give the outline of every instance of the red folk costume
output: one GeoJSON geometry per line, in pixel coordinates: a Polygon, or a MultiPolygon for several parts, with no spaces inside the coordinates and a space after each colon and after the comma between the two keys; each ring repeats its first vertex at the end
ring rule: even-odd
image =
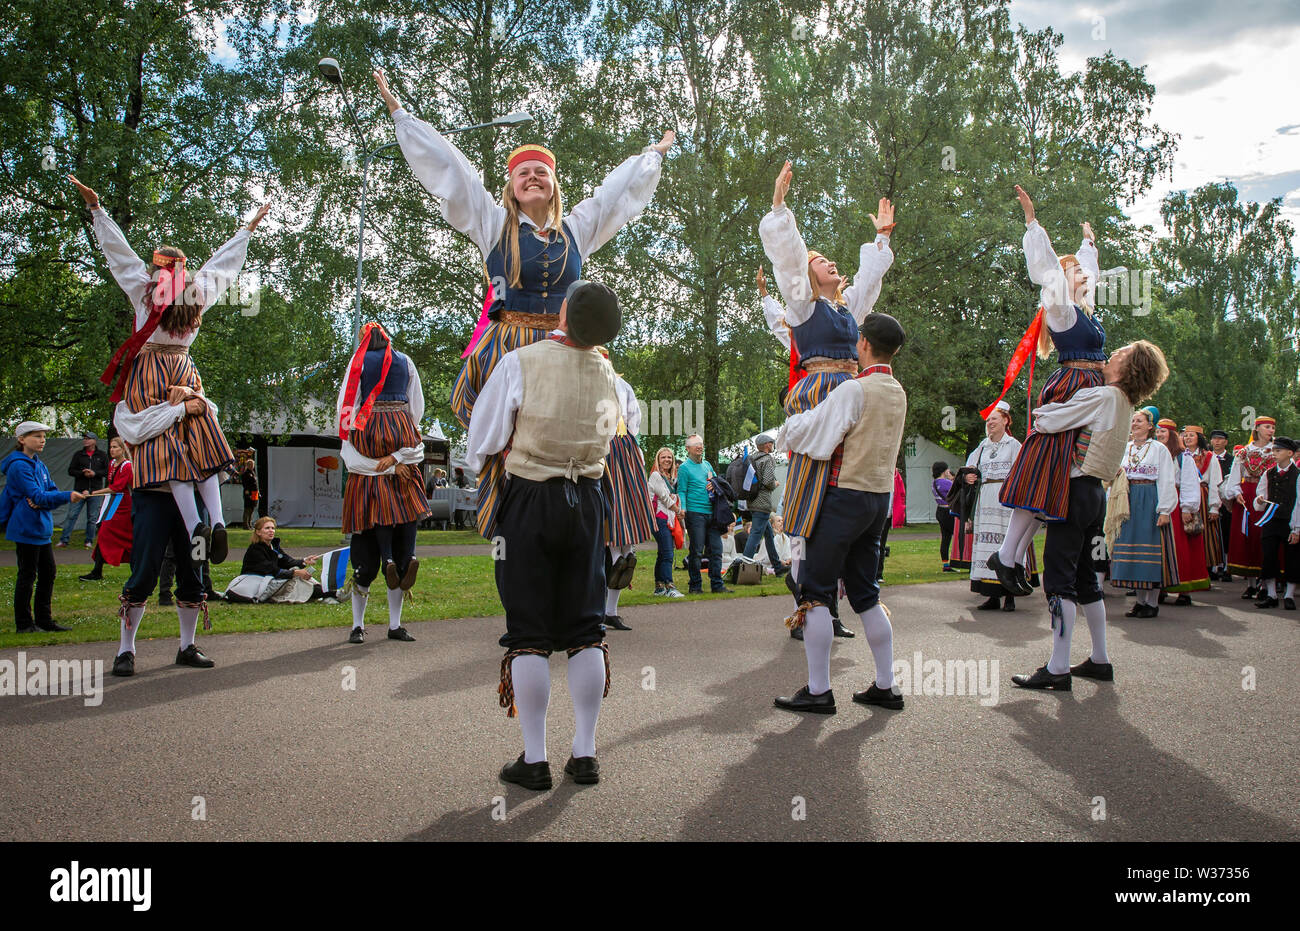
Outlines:
{"type": "Polygon", "coordinates": [[[130,460],[112,460],[109,466],[107,481],[111,493],[104,502],[100,512],[97,542],[99,552],[105,563],[116,566],[129,562],[132,543],[132,502],[131,493],[133,470],[130,460]]]}
{"type": "MultiPolygon", "coordinates": [[[[1230,529],[1228,563],[1228,572],[1253,578],[1259,575],[1262,564],[1262,529],[1255,524],[1262,512],[1253,509],[1257,486],[1262,474],[1275,462],[1271,453],[1272,444],[1258,445],[1257,434],[1252,434],[1252,439],[1246,446],[1238,448],[1234,454],[1234,460],[1223,490],[1224,496],[1234,501],[1238,495],[1246,501],[1244,508],[1239,502],[1233,513],[1233,521],[1230,529]]],[[[1276,424],[1272,417],[1258,417],[1255,422],[1256,429],[1262,424],[1276,424]]]]}

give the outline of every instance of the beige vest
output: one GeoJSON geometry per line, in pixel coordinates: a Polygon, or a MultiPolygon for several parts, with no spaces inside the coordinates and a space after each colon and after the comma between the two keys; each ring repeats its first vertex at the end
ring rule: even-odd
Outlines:
{"type": "Polygon", "coordinates": [[[837,483],[839,487],[877,493],[890,493],[894,487],[894,472],[903,434],[907,407],[906,392],[893,376],[882,372],[852,380],[864,393],[864,405],[861,415],[843,440],[841,465],[837,483]]]}
{"type": "MultiPolygon", "coordinates": [[[[1110,429],[1090,434],[1085,427],[1076,443],[1076,461],[1078,448],[1086,442],[1086,451],[1078,464],[1081,471],[1086,475],[1095,477],[1107,482],[1114,480],[1122,464],[1131,430],[1132,406],[1124,399],[1115,423],[1110,429]]],[[[1120,389],[1108,385],[1109,390],[1119,393],[1120,389]]]]}
{"type": "Polygon", "coordinates": [[[523,382],[523,395],[517,414],[511,448],[505,462],[506,472],[533,481],[545,481],[555,477],[599,479],[604,473],[611,438],[617,427],[620,412],[612,367],[596,349],[579,350],[548,338],[516,350],[523,382]]]}

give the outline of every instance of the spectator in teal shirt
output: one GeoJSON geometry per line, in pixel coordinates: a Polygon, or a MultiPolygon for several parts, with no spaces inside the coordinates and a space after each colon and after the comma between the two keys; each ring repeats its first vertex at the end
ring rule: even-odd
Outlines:
{"type": "Polygon", "coordinates": [[[712,507],[709,497],[714,471],[710,464],[703,460],[704,446],[702,438],[694,434],[686,439],[687,459],[678,467],[678,492],[685,510],[684,516],[689,539],[687,566],[689,573],[689,594],[703,594],[700,568],[701,556],[706,543],[708,548],[708,570],[712,593],[729,593],[722,580],[722,543],[720,531],[712,525],[712,507]]]}

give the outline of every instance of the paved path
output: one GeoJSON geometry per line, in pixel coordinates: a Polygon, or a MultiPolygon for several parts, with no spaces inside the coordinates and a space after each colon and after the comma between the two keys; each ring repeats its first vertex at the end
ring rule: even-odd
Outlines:
{"type": "MultiPolygon", "coordinates": [[[[805,681],[803,650],[780,626],[784,597],[626,608],[632,633],[611,632],[614,679],[597,735],[604,782],[584,789],[562,780],[547,794],[503,786],[495,774],[521,747],[519,727],[496,706],[500,617],[409,624],[417,643],[389,642],[377,626],[364,646],[347,645],[343,629],[204,637],[202,643],[219,665],[210,671],[174,667],[175,640],[140,643],[136,678],[108,677],[112,644],[33,648],[28,659],[105,659],[103,704],[87,708],[80,697],[0,697],[7,792],[0,804],[0,840],[641,839],[808,840],[992,839],[1239,840],[1300,839],[1296,783],[1300,752],[1293,700],[1300,680],[1300,614],[1258,611],[1231,592],[1211,594],[1205,607],[1164,608],[1158,620],[1113,619],[1110,645],[1119,680],[1112,685],[1078,680],[1073,693],[1031,693],[1011,688],[1007,677],[1043,663],[1049,637],[1039,598],[1033,612],[972,614],[965,584],[952,582],[890,589],[898,659],[997,661],[998,700],[987,707],[971,695],[908,695],[904,712],[871,711],[848,700],[871,676],[870,654],[862,637],[836,642],[832,672],[841,712],[833,717],[802,717],[771,706],[805,681]],[[206,804],[206,820],[192,820],[196,795],[206,804]],[[1255,669],[1256,689],[1241,687],[1246,666],[1255,669]],[[355,670],[356,690],[342,688],[347,666],[355,670]]],[[[549,757],[557,774],[568,755],[572,718],[561,658],[554,658],[549,757]]],[[[1083,657],[1089,639],[1082,623],[1075,637],[1075,660],[1083,657]]],[[[1113,597],[1107,600],[1116,615],[1133,602],[1113,597]]]]}

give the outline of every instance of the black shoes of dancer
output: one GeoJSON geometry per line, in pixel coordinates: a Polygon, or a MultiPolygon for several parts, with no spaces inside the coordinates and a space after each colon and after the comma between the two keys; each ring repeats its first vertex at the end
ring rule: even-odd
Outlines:
{"type": "Polygon", "coordinates": [[[630,631],[632,628],[624,623],[620,615],[606,615],[604,621],[605,627],[623,631],[630,631]]]}
{"type": "Polygon", "coordinates": [[[78,580],[84,582],[95,581],[99,581],[103,579],[102,572],[93,569],[91,572],[84,575],[78,576],[78,580]]]}
{"type": "Polygon", "coordinates": [[[873,682],[868,689],[853,693],[853,701],[861,704],[877,706],[893,710],[902,710],[904,706],[904,700],[900,691],[895,685],[888,689],[881,689],[873,682]]]}
{"type": "Polygon", "coordinates": [[[386,584],[389,590],[399,589],[406,591],[413,587],[418,573],[419,561],[417,557],[412,557],[404,573],[399,573],[394,561],[388,560],[385,565],[384,572],[386,584]]]}
{"type": "Polygon", "coordinates": [[[855,637],[855,632],[843,625],[840,619],[837,615],[832,615],[834,637],[851,638],[855,637]]]}
{"type": "Polygon", "coordinates": [[[792,697],[777,697],[774,702],[775,706],[787,710],[820,714],[831,715],[836,714],[836,706],[833,691],[829,689],[825,692],[815,696],[811,694],[807,686],[803,686],[792,697]]]}
{"type": "Polygon", "coordinates": [[[112,676],[127,677],[134,675],[134,652],[127,651],[120,654],[115,658],[112,669],[112,676]]]}
{"type": "Polygon", "coordinates": [[[403,591],[407,591],[411,589],[416,581],[419,565],[419,561],[417,557],[412,556],[408,565],[407,569],[400,582],[400,587],[403,591]]]}
{"type": "Polygon", "coordinates": [[[388,639],[414,643],[415,639],[402,625],[398,627],[389,629],[387,635],[388,639]]]}
{"type": "Polygon", "coordinates": [[[564,768],[564,772],[572,777],[575,783],[586,785],[597,784],[599,780],[599,766],[595,756],[576,758],[571,755],[564,768]]]}
{"type": "Polygon", "coordinates": [[[1030,689],[1072,691],[1071,673],[1059,674],[1053,674],[1048,671],[1047,666],[1042,666],[1031,675],[1018,674],[1011,677],[1011,681],[1018,687],[1030,689]]]}
{"type": "Polygon", "coordinates": [[[516,761],[503,767],[500,773],[500,779],[505,782],[516,784],[528,789],[536,791],[549,790],[553,785],[549,762],[544,760],[534,763],[526,763],[522,752],[516,761]]]}
{"type": "Polygon", "coordinates": [[[804,640],[803,627],[792,628],[790,632],[790,638],[800,641],[804,640]]]}
{"type": "Polygon", "coordinates": [[[1070,674],[1101,681],[1110,682],[1114,681],[1113,665],[1109,663],[1097,663],[1088,658],[1084,662],[1071,667],[1070,674]]]}
{"type": "MultiPolygon", "coordinates": [[[[57,624],[52,621],[37,621],[35,626],[37,630],[47,632],[69,632],[72,628],[57,624]]],[[[1275,600],[1274,605],[1277,605],[1275,600]]]]}
{"type": "Polygon", "coordinates": [[[364,626],[354,626],[352,629],[348,639],[348,643],[360,644],[365,642],[365,631],[364,626]]]}
{"type": "Polygon", "coordinates": [[[191,533],[191,541],[200,538],[204,541],[204,551],[207,555],[207,560],[214,564],[219,564],[225,561],[229,553],[229,547],[226,529],[224,525],[213,528],[205,523],[199,523],[191,533]]]}
{"type": "Polygon", "coordinates": [[[212,668],[216,664],[200,651],[194,643],[182,650],[178,650],[175,664],[199,668],[212,668]]]}
{"type": "Polygon", "coordinates": [[[1269,596],[1265,594],[1258,599],[1255,603],[1255,607],[1261,609],[1276,608],[1280,605],[1280,601],[1276,598],[1269,596]]]}
{"type": "Polygon", "coordinates": [[[975,610],[988,611],[1001,609],[1001,599],[997,596],[990,596],[987,600],[976,607],[975,610]]]}
{"type": "Polygon", "coordinates": [[[1259,598],[1261,594],[1261,589],[1259,585],[1252,581],[1240,596],[1242,600],[1253,600],[1259,598]]]}
{"type": "Polygon", "coordinates": [[[1296,610],[1296,603],[1294,599],[1288,597],[1283,599],[1283,607],[1287,610],[1296,610]]]}
{"type": "Polygon", "coordinates": [[[1192,603],[1191,597],[1189,593],[1180,593],[1174,603],[1175,606],[1190,606],[1192,603]]]}
{"type": "Polygon", "coordinates": [[[1033,589],[1028,582],[1026,570],[1018,564],[1014,567],[1006,567],[1000,559],[998,553],[994,552],[987,560],[987,565],[996,575],[1000,584],[1013,595],[1027,596],[1032,594],[1033,589]]]}
{"type": "Polygon", "coordinates": [[[620,590],[630,586],[637,562],[635,553],[628,553],[613,561],[608,568],[607,577],[607,588],[620,590]]]}
{"type": "Polygon", "coordinates": [[[1158,607],[1138,603],[1124,615],[1130,617],[1142,619],[1151,618],[1158,616],[1158,607]]]}

